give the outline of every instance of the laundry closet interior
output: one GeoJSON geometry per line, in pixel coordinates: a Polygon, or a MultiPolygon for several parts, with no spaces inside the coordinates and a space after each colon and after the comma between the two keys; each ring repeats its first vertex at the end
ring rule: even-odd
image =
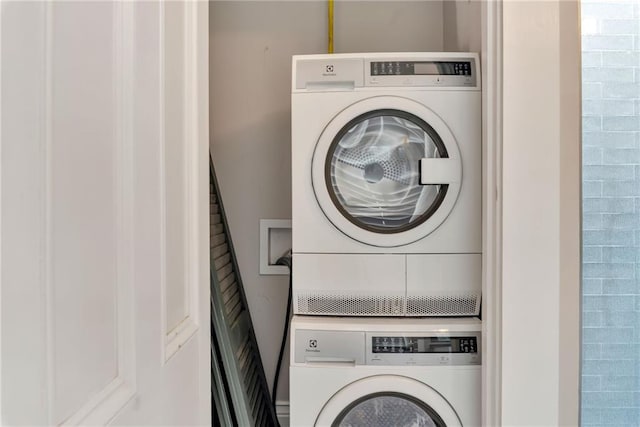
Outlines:
{"type": "MultiPolygon", "coordinates": [[[[275,371],[285,319],[289,279],[284,269],[274,274],[261,274],[261,220],[290,220],[292,216],[292,146],[291,131],[292,55],[327,54],[328,22],[327,1],[214,1],[209,3],[210,150],[248,304],[267,381],[271,384],[275,371]]],[[[482,77],[482,3],[474,1],[336,1],[333,7],[333,41],[335,54],[392,52],[402,58],[402,52],[470,52],[478,54],[477,75],[482,77]]],[[[277,389],[276,408],[282,425],[287,425],[289,414],[289,348],[287,344],[277,389]]],[[[278,249],[289,249],[291,234],[284,221],[271,235],[278,249]]],[[[484,201],[485,146],[478,148],[478,180],[476,184],[484,201]]],[[[354,317],[355,323],[371,321],[379,325],[380,330],[393,330],[394,316],[382,318],[354,317]]],[[[485,204],[479,201],[478,220],[480,231],[485,229],[485,204]]],[[[326,316],[322,328],[334,329],[335,318],[326,316]]],[[[481,328],[479,320],[474,332],[479,346],[481,328]]],[[[478,282],[484,281],[478,252],[478,282]]],[[[481,126],[478,126],[477,142],[482,145],[481,126]]],[[[312,321],[296,327],[304,330],[312,321]]],[[[454,318],[453,324],[465,318],[454,318]]],[[[271,263],[277,254],[270,254],[271,263]]],[[[464,340],[456,345],[467,345],[464,340]]]]}

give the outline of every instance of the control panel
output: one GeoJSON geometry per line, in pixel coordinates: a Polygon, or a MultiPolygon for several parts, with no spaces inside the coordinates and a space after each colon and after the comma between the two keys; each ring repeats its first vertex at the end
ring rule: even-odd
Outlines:
{"type": "Polygon", "coordinates": [[[463,88],[477,91],[480,87],[478,56],[469,54],[432,53],[419,55],[413,54],[406,55],[374,54],[369,55],[339,54],[322,56],[312,55],[294,56],[294,74],[293,89],[308,91],[344,91],[370,87],[384,87],[463,88]]]}
{"type": "Polygon", "coordinates": [[[476,337],[428,337],[380,336],[373,336],[372,341],[372,353],[473,353],[477,353],[477,344],[476,337]]]}
{"type": "Polygon", "coordinates": [[[476,87],[476,64],[474,59],[454,60],[420,60],[410,61],[398,59],[381,61],[375,60],[365,61],[365,86],[417,86],[476,87]]]}
{"type": "Polygon", "coordinates": [[[366,363],[372,365],[481,365],[479,342],[480,338],[479,333],[474,333],[424,334],[412,334],[366,333],[366,363]]]}
{"type": "Polygon", "coordinates": [[[370,63],[370,73],[372,76],[391,75],[409,75],[413,76],[418,75],[453,75],[472,76],[472,68],[471,61],[462,61],[456,62],[446,61],[421,61],[417,62],[395,61],[374,61],[370,63]]]}
{"type": "Polygon", "coordinates": [[[294,359],[295,363],[314,364],[320,363],[361,365],[422,366],[445,365],[481,365],[480,346],[480,332],[437,332],[421,333],[342,331],[310,330],[296,330],[295,337],[294,359]]]}

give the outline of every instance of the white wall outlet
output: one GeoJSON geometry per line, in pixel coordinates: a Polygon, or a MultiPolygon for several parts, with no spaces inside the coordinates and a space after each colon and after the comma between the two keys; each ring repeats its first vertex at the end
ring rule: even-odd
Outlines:
{"type": "Polygon", "coordinates": [[[279,258],[292,248],[291,220],[273,219],[260,219],[260,275],[289,275],[289,270],[287,266],[274,264],[279,258]]]}

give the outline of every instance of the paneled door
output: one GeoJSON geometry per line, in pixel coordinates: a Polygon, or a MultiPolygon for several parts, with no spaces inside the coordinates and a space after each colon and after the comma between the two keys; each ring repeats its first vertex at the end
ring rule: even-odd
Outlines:
{"type": "Polygon", "coordinates": [[[1,280],[0,423],[38,425],[80,424],[175,425],[211,424],[209,303],[208,140],[208,15],[206,2],[8,2],[0,4],[0,274],[1,280]]]}

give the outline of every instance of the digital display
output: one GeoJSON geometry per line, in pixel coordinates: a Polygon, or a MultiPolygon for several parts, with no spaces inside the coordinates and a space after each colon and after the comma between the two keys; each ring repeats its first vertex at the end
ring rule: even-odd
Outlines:
{"type": "Polygon", "coordinates": [[[477,353],[477,341],[476,337],[406,337],[398,336],[390,337],[374,336],[372,339],[372,353],[477,353]]]}
{"type": "Polygon", "coordinates": [[[430,62],[432,63],[418,63],[414,64],[414,73],[418,75],[440,75],[441,73],[438,68],[438,64],[430,62]]]}
{"type": "Polygon", "coordinates": [[[471,61],[421,61],[417,62],[397,61],[385,61],[383,62],[371,62],[371,76],[399,75],[403,76],[412,75],[450,75],[471,76],[472,72],[471,61]]]}

